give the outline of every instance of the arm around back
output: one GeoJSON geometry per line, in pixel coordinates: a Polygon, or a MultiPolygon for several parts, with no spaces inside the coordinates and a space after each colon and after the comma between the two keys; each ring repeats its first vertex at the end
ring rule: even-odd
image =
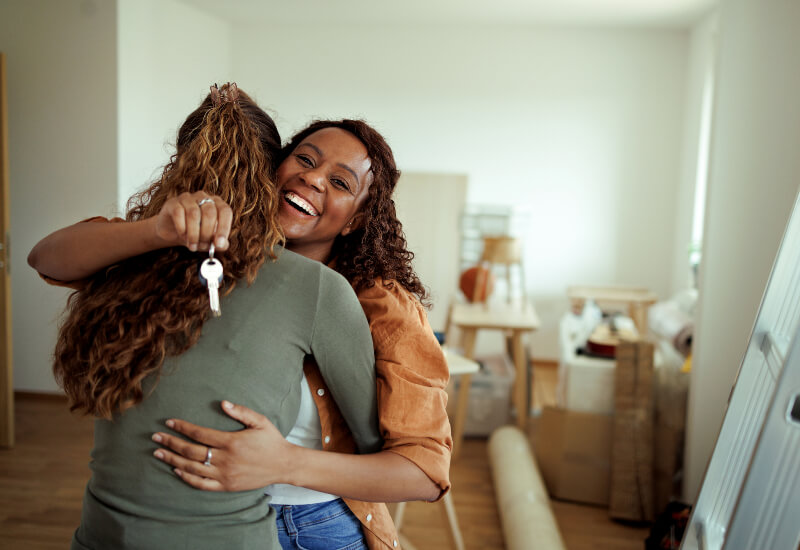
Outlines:
{"type": "Polygon", "coordinates": [[[28,255],[28,264],[47,278],[59,281],[77,281],[88,277],[110,265],[135,256],[158,249],[183,245],[192,250],[207,250],[212,240],[220,251],[226,250],[232,221],[232,210],[221,198],[201,192],[183,193],[166,201],[157,214],[142,220],[128,222],[118,218],[110,220],[100,217],[90,219],[55,231],[37,243],[28,255]],[[111,221],[119,223],[95,223],[111,221]]]}
{"type": "Polygon", "coordinates": [[[380,429],[385,442],[384,450],[401,456],[415,464],[438,488],[438,499],[450,488],[449,471],[452,442],[450,426],[446,410],[449,373],[444,355],[428,322],[426,313],[417,297],[397,284],[376,280],[375,286],[358,291],[359,300],[369,320],[375,348],[380,429]]]}
{"type": "Polygon", "coordinates": [[[121,220],[112,220],[120,223],[101,223],[113,221],[102,218],[93,218],[55,231],[38,242],[28,255],[28,264],[45,277],[59,281],[75,281],[89,277],[101,269],[130,257],[163,247],[156,238],[153,227],[155,218],[134,222],[125,222],[121,220]]]}

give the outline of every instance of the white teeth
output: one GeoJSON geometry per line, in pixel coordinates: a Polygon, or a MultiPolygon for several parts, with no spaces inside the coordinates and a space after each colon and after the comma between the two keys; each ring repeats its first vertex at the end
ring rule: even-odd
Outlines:
{"type": "Polygon", "coordinates": [[[314,207],[308,202],[301,197],[297,195],[292,192],[287,192],[284,197],[290,202],[301,209],[308,214],[314,216],[318,216],[318,213],[314,207]]]}

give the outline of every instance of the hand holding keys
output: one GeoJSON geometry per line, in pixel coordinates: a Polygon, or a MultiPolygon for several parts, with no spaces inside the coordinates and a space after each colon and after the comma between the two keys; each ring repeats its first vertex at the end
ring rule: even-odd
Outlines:
{"type": "Polygon", "coordinates": [[[221,262],[214,258],[215,248],[213,242],[209,249],[209,257],[203,261],[200,267],[200,279],[202,283],[208,287],[210,306],[213,316],[218,317],[221,315],[219,300],[219,287],[223,279],[223,268],[221,262]]]}

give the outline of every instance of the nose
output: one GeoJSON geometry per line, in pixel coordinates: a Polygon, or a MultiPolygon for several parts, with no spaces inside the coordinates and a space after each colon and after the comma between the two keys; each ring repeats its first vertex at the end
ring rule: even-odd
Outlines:
{"type": "Polygon", "coordinates": [[[326,187],[326,179],[319,169],[309,169],[302,174],[302,179],[304,182],[315,190],[321,193],[325,191],[326,187]]]}

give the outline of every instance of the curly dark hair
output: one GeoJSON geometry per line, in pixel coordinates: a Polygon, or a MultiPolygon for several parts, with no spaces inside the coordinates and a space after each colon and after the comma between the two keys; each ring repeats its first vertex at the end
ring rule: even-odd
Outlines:
{"type": "Polygon", "coordinates": [[[339,235],[333,245],[331,257],[335,259],[335,269],[345,277],[356,290],[373,286],[379,277],[385,285],[390,286],[396,283],[417,296],[425,306],[429,307],[428,292],[413,269],[414,254],[408,249],[401,222],[397,219],[395,206],[392,196],[400,175],[391,149],[381,134],[363,120],[344,119],[340,120],[317,120],[293,136],[283,148],[280,154],[280,161],[285,160],[303,140],[318,131],[327,128],[339,128],[352,134],[364,144],[370,159],[373,179],[368,191],[368,196],[362,208],[363,221],[358,228],[345,236],[339,235]]]}
{"type": "MultiPolygon", "coordinates": [[[[61,324],[53,369],[56,378],[70,399],[70,409],[105,418],[135,405],[144,399],[143,380],[151,374],[158,374],[166,357],[179,355],[197,343],[204,321],[209,317],[208,294],[198,277],[199,256],[184,247],[172,247],[154,251],[119,262],[93,275],[85,288],[70,296],[65,321],[61,324]]],[[[225,255],[225,271],[220,293],[229,294],[242,279],[251,284],[267,257],[275,259],[274,246],[282,241],[283,236],[277,222],[278,202],[273,177],[281,139],[272,119],[234,85],[225,85],[209,94],[197,110],[191,113],[179,130],[176,151],[157,181],[128,201],[127,221],[141,220],[157,215],[167,200],[184,192],[204,191],[221,197],[233,210],[233,226],[229,235],[229,248],[225,255]]]]}

